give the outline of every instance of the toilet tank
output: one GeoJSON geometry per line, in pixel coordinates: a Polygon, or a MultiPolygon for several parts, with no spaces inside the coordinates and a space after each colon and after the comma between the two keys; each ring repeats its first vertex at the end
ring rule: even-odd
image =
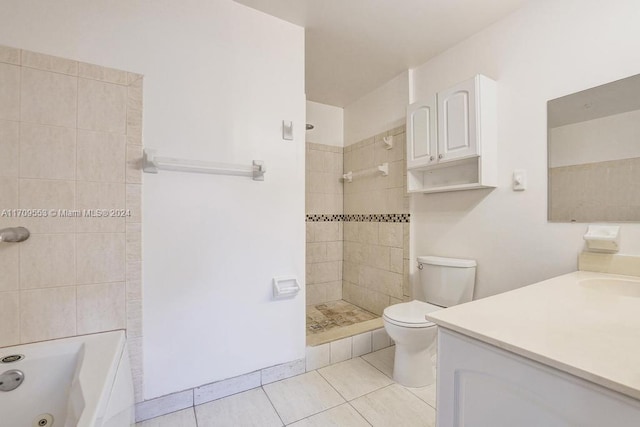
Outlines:
{"type": "Polygon", "coordinates": [[[419,278],[414,298],[419,299],[438,306],[447,307],[471,301],[473,297],[475,282],[476,260],[437,257],[433,256],[422,256],[417,258],[419,271],[419,278]]]}

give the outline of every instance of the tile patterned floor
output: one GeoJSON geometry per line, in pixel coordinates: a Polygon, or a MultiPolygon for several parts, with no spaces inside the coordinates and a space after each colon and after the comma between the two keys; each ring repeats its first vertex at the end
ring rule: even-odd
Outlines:
{"type": "Polygon", "coordinates": [[[435,385],[421,388],[406,388],[395,383],[390,377],[393,364],[394,346],[382,350],[244,392],[140,423],[135,427],[235,427],[266,426],[325,427],[329,426],[350,427],[383,426],[435,427],[435,385]]]}
{"type": "Polygon", "coordinates": [[[342,300],[307,306],[306,317],[306,321],[307,335],[310,335],[325,332],[334,329],[374,319],[379,317],[354,305],[342,300]]]}

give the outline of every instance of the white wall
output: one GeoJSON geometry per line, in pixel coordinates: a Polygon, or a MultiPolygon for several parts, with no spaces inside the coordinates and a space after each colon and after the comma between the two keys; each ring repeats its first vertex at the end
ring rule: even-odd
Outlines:
{"type": "Polygon", "coordinates": [[[344,141],[347,146],[373,136],[394,127],[401,125],[405,122],[406,110],[409,100],[409,93],[408,72],[405,71],[393,79],[344,108],[344,141]]]}
{"type": "Polygon", "coordinates": [[[557,127],[549,129],[549,161],[550,167],[557,167],[583,164],[640,157],[640,110],[636,110],[557,127]]]}
{"type": "Polygon", "coordinates": [[[144,129],[145,146],[158,149],[162,154],[249,164],[253,158],[264,160],[268,169],[264,183],[244,178],[166,172],[144,177],[144,303],[145,399],[258,369],[304,356],[304,293],[293,300],[271,301],[271,277],[282,274],[295,274],[304,281],[304,134],[305,112],[304,85],[304,29],[226,0],[67,1],[4,0],[0,17],[0,44],[81,60],[145,74],[144,129]],[[295,141],[281,141],[281,120],[293,120],[296,128],[295,141]]]}
{"type": "MultiPolygon", "coordinates": [[[[640,51],[640,28],[637,24],[640,8],[638,0],[616,0],[606,3],[596,0],[539,0],[530,2],[517,12],[414,70],[416,99],[446,88],[475,74],[482,73],[498,80],[498,145],[499,187],[491,192],[484,190],[413,196],[411,209],[413,257],[425,254],[474,258],[478,260],[476,298],[508,290],[577,269],[577,253],[583,249],[584,224],[552,224],[547,222],[547,154],[546,101],[640,72],[640,56],[628,53],[640,51]],[[529,188],[524,192],[510,191],[511,177],[514,168],[527,170],[529,188]]],[[[640,253],[640,225],[625,223],[622,227],[622,252],[640,253]]]]}
{"type": "Polygon", "coordinates": [[[344,112],[343,108],[315,102],[306,101],[306,117],[307,123],[314,125],[314,129],[306,132],[306,141],[321,144],[344,147],[344,112]]]}

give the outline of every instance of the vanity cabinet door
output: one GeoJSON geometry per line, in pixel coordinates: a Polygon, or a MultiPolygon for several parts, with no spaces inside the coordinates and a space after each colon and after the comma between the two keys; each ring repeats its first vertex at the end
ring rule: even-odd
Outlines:
{"type": "Polygon", "coordinates": [[[601,427],[605,426],[626,427],[638,427],[640,418],[640,402],[592,383],[490,345],[445,329],[438,326],[437,411],[437,427],[576,427],[601,427]]]}
{"type": "Polygon", "coordinates": [[[479,154],[477,131],[477,124],[478,106],[476,100],[478,78],[473,78],[446,90],[438,93],[437,101],[438,129],[438,159],[441,163],[475,156],[479,154]]]}
{"type": "Polygon", "coordinates": [[[436,99],[434,95],[426,101],[410,104],[407,109],[407,167],[412,168],[426,166],[437,162],[436,119],[436,99]]]}

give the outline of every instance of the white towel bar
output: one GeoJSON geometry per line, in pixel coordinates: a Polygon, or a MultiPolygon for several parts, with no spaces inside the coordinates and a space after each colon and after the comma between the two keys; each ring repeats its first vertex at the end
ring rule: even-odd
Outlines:
{"type": "Polygon", "coordinates": [[[252,165],[238,165],[192,160],[156,156],[155,150],[145,149],[143,153],[143,159],[142,164],[144,172],[157,174],[159,170],[163,170],[187,172],[229,175],[250,177],[256,181],[264,181],[264,175],[266,171],[266,167],[262,161],[254,160],[252,165]]]}

